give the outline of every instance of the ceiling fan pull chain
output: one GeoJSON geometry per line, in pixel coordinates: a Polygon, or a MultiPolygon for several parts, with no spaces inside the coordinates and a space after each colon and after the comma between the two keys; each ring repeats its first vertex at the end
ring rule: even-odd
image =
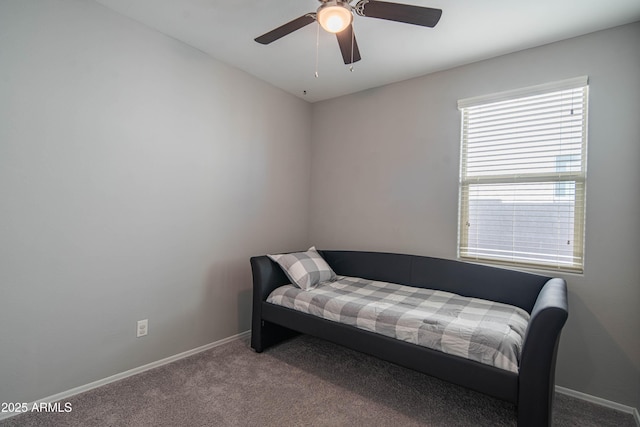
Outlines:
{"type": "Polygon", "coordinates": [[[316,47],[316,58],[315,75],[315,79],[319,77],[318,69],[319,61],[319,48],[320,30],[320,26],[318,23],[317,28],[316,47]]]}

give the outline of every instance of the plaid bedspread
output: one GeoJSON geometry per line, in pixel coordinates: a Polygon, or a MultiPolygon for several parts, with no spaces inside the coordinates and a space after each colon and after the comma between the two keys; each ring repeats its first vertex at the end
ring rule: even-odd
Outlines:
{"type": "Polygon", "coordinates": [[[330,320],[350,325],[387,336],[469,359],[517,373],[522,344],[530,315],[523,309],[505,304],[474,298],[465,297],[446,292],[412,287],[351,277],[339,276],[336,282],[326,282],[311,290],[302,290],[291,285],[282,286],[273,291],[266,301],[330,320]]]}

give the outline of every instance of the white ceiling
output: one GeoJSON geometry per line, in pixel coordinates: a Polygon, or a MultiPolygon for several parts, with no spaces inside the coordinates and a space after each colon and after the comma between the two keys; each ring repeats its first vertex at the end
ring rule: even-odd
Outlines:
{"type": "Polygon", "coordinates": [[[335,36],[321,31],[318,58],[318,77],[315,78],[317,25],[312,24],[268,45],[257,44],[254,38],[306,13],[315,11],[320,3],[316,0],[95,0],[107,7],[209,54],[213,57],[236,67],[310,102],[327,99],[532,47],[640,20],[640,0],[412,0],[394,0],[394,2],[443,9],[442,18],[436,27],[429,28],[372,18],[354,17],[354,28],[362,58],[354,64],[352,72],[343,62],[335,36]]]}

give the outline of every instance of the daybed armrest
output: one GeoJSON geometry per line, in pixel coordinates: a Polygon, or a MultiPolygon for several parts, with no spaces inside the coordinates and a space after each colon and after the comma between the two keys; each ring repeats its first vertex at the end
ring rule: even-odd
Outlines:
{"type": "Polygon", "coordinates": [[[280,267],[267,256],[257,256],[250,259],[252,270],[253,280],[254,300],[255,302],[256,297],[261,301],[265,301],[270,293],[278,287],[288,284],[290,281],[286,276],[280,267]]]}
{"type": "Polygon", "coordinates": [[[290,282],[280,267],[267,256],[257,256],[250,259],[252,269],[253,281],[252,333],[251,340],[251,347],[258,352],[262,352],[264,348],[272,343],[291,335],[291,331],[280,328],[274,325],[266,330],[263,326],[262,313],[262,304],[273,290],[290,282]]]}
{"type": "Polygon", "coordinates": [[[567,288],[565,280],[558,278],[553,278],[546,282],[539,294],[532,311],[522,350],[519,375],[518,418],[518,426],[535,425],[551,425],[552,407],[557,349],[561,331],[568,317],[568,309],[567,288]]]}

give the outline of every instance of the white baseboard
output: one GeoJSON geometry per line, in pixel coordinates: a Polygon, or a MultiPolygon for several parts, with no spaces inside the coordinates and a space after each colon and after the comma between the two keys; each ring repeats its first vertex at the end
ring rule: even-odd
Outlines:
{"type": "Polygon", "coordinates": [[[640,427],[640,415],[637,408],[635,408],[605,399],[594,396],[563,387],[559,386],[555,386],[555,391],[559,393],[602,406],[633,415],[637,426],[640,427]]]}
{"type": "MultiPolygon", "coordinates": [[[[63,400],[75,395],[103,386],[108,384],[173,362],[199,353],[236,340],[241,340],[250,335],[250,330],[183,352],[151,363],[119,373],[109,377],[56,394],[35,401],[28,404],[28,408],[32,408],[34,404],[47,403],[51,403],[63,400]]],[[[19,413],[4,412],[0,414],[0,420],[6,419],[19,414],[19,413]]]]}

